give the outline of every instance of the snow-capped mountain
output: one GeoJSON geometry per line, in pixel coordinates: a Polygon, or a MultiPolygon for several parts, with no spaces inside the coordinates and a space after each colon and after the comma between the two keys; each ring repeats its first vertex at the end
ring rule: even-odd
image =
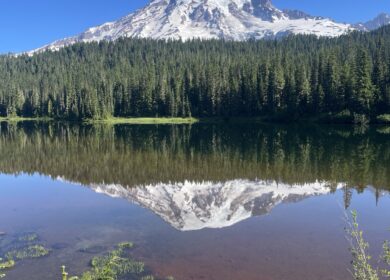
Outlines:
{"type": "Polygon", "coordinates": [[[386,25],[390,24],[390,15],[385,13],[382,13],[372,20],[368,21],[368,22],[356,24],[354,27],[359,30],[366,31],[371,31],[379,28],[386,25]]]}
{"type": "Polygon", "coordinates": [[[241,40],[269,38],[281,37],[287,34],[315,34],[319,36],[327,36],[331,37],[338,36],[354,29],[351,24],[337,23],[330,19],[311,16],[299,11],[291,10],[281,10],[275,7],[270,0],[151,0],[146,7],[137,11],[114,22],[107,23],[90,29],[80,35],[60,40],[31,52],[32,53],[48,50],[58,50],[65,46],[80,42],[86,42],[106,40],[111,41],[123,37],[135,37],[159,39],[178,39],[185,40],[193,38],[212,39],[241,40]]]}
{"type": "MultiPolygon", "coordinates": [[[[309,197],[329,194],[332,190],[327,182],[317,182],[300,185],[292,185],[270,181],[233,180],[225,182],[198,182],[166,183],[128,188],[118,185],[95,185],[89,186],[96,191],[114,197],[120,197],[139,204],[149,209],[159,216],[173,227],[181,231],[199,230],[205,228],[221,228],[230,226],[253,216],[264,215],[270,212],[273,208],[282,203],[296,202],[309,197]]],[[[339,184],[336,188],[341,188],[344,184],[339,184]]]]}

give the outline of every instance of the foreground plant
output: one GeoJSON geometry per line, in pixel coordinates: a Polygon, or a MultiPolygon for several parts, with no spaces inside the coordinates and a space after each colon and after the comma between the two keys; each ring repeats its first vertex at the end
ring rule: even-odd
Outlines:
{"type": "MultiPolygon", "coordinates": [[[[94,257],[91,262],[91,269],[83,274],[81,277],[72,277],[68,280],[73,280],[77,279],[82,280],[113,280],[118,279],[118,277],[126,274],[139,275],[144,272],[144,265],[142,262],[138,262],[131,259],[126,256],[129,249],[133,248],[133,243],[127,242],[118,244],[117,249],[114,250],[108,253],[108,255],[100,257],[94,257]]],[[[67,280],[67,274],[63,266],[63,280],[67,280]]]]}
{"type": "MultiPolygon", "coordinates": [[[[383,258],[382,256],[384,262],[390,267],[390,246],[388,241],[386,241],[383,246],[384,253],[383,258]]],[[[386,278],[390,278],[390,270],[384,269],[383,268],[382,273],[386,278]]]]}
{"type": "MultiPolygon", "coordinates": [[[[133,260],[129,254],[130,250],[135,246],[130,242],[123,242],[118,244],[116,249],[111,251],[105,256],[94,257],[91,262],[91,269],[83,274],[81,277],[74,276],[69,278],[64,265],[62,268],[62,280],[114,280],[122,278],[126,279],[151,280],[155,280],[154,275],[145,275],[145,266],[143,262],[133,260]]],[[[168,280],[175,280],[171,276],[165,279],[168,280]]]]}
{"type": "MultiPolygon", "coordinates": [[[[382,276],[385,278],[390,278],[390,270],[385,268],[381,270],[377,268],[373,268],[371,262],[372,258],[368,252],[369,244],[365,241],[362,230],[360,230],[359,225],[357,221],[357,215],[356,211],[351,212],[352,220],[348,219],[348,227],[346,230],[348,234],[349,238],[350,246],[350,250],[352,254],[352,270],[351,272],[355,280],[380,280],[382,276]]],[[[390,266],[390,254],[389,243],[385,242],[383,247],[384,251],[382,258],[385,262],[385,265],[390,266]]]]}

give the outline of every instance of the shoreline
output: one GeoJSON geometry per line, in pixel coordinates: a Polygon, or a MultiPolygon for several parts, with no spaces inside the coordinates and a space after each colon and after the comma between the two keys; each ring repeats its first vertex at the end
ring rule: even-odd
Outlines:
{"type": "MultiPolygon", "coordinates": [[[[348,121],[342,121],[335,119],[329,119],[320,117],[314,118],[307,118],[288,120],[276,117],[219,117],[201,118],[187,117],[189,118],[173,117],[112,117],[105,119],[95,119],[78,120],[44,117],[0,117],[0,122],[8,122],[12,123],[23,122],[65,122],[85,124],[109,124],[113,125],[128,124],[143,124],[147,125],[165,124],[184,124],[207,123],[254,123],[277,124],[308,124],[329,125],[363,125],[361,124],[348,121]]],[[[373,121],[369,123],[363,124],[364,125],[378,125],[389,126],[390,122],[373,121]]]]}

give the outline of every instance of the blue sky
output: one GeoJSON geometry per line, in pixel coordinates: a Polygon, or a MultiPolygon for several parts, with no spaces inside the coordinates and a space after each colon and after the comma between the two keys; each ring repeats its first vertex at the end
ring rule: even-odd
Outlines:
{"type": "MultiPolygon", "coordinates": [[[[0,0],[0,53],[17,52],[34,49],[52,41],[79,33],[90,27],[117,19],[145,5],[149,0],[0,0]]],[[[351,22],[365,21],[372,18],[381,12],[390,12],[390,0],[274,0],[274,5],[280,8],[293,8],[302,10],[311,14],[331,17],[338,21],[351,22]]]]}

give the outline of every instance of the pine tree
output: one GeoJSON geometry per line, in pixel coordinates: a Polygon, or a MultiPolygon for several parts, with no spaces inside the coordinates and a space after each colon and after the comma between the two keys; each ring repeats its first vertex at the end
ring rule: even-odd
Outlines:
{"type": "Polygon", "coordinates": [[[224,42],[195,40],[186,42],[174,41],[163,42],[144,39],[125,38],[117,41],[74,45],[52,53],[44,53],[32,57],[20,56],[0,56],[0,116],[51,116],[67,119],[158,116],[233,117],[257,117],[271,114],[289,119],[292,112],[296,117],[321,116],[324,112],[335,115],[343,111],[349,111],[356,115],[368,115],[371,119],[390,112],[390,27],[384,27],[381,31],[366,33],[355,33],[335,39],[317,38],[310,36],[293,36],[275,41],[224,42]]]}
{"type": "Polygon", "coordinates": [[[373,88],[370,75],[370,64],[367,51],[361,47],[357,52],[356,57],[356,74],[355,72],[356,79],[354,88],[353,105],[352,109],[354,113],[365,115],[368,115],[370,110],[373,96],[373,88]]]}
{"type": "Polygon", "coordinates": [[[281,68],[280,64],[276,64],[271,67],[271,68],[269,76],[269,83],[267,102],[269,112],[274,113],[276,113],[280,106],[282,93],[285,85],[285,82],[281,68]]]}

